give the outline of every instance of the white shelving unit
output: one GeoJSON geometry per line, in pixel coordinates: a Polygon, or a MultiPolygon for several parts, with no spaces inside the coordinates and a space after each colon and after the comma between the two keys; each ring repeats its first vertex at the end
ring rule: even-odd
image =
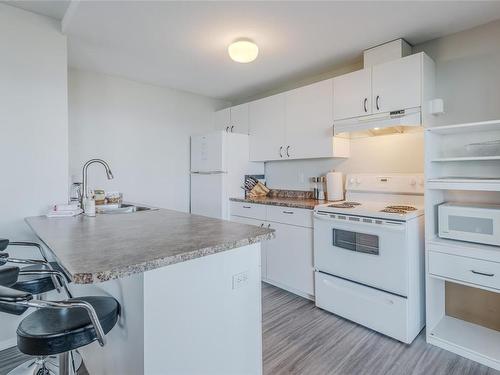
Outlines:
{"type": "Polygon", "coordinates": [[[500,305],[500,290],[474,281],[457,279],[456,275],[443,273],[438,275],[429,273],[430,256],[438,253],[451,258],[461,257],[461,262],[467,263],[468,259],[500,263],[500,247],[449,240],[438,237],[438,205],[448,201],[472,201],[480,203],[500,203],[500,150],[495,152],[494,146],[487,152],[472,152],[470,144],[482,144],[500,139],[500,120],[426,128],[425,133],[425,164],[426,186],[425,192],[426,226],[426,287],[427,341],[433,344],[496,369],[500,370],[500,331],[448,315],[446,298],[447,282],[496,293],[500,305]]]}

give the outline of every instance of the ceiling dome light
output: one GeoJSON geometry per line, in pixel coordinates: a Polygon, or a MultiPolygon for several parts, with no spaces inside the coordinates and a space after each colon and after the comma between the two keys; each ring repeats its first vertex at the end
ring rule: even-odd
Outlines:
{"type": "Polygon", "coordinates": [[[239,40],[229,45],[228,50],[229,55],[231,58],[233,60],[240,63],[248,63],[253,61],[257,58],[259,50],[257,45],[251,41],[245,40],[239,40]]]}

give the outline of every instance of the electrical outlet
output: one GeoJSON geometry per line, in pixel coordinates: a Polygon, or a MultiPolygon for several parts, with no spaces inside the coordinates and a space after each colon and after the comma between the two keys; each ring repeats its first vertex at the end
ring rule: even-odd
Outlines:
{"type": "Polygon", "coordinates": [[[248,282],[249,274],[248,276],[248,271],[246,271],[233,275],[232,280],[232,287],[233,289],[237,289],[242,287],[248,282]]]}

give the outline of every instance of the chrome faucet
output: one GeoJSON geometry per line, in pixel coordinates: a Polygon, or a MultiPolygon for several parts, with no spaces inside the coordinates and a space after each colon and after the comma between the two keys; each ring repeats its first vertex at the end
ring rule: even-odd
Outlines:
{"type": "Polygon", "coordinates": [[[104,160],[100,159],[91,159],[84,164],[82,172],[82,189],[83,191],[81,203],[81,207],[83,207],[83,202],[87,197],[88,199],[88,179],[87,172],[88,168],[91,164],[98,163],[104,166],[107,176],[108,180],[113,179],[113,175],[109,166],[104,160]]]}

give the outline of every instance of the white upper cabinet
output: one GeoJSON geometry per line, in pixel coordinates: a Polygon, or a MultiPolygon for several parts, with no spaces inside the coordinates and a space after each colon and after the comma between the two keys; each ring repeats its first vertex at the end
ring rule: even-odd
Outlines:
{"type": "Polygon", "coordinates": [[[238,105],[231,108],[230,115],[230,126],[229,131],[235,133],[248,134],[249,111],[249,107],[248,103],[238,105]]]}
{"type": "Polygon", "coordinates": [[[216,130],[219,130],[228,132],[244,134],[248,134],[248,123],[249,119],[248,104],[246,103],[240,105],[218,111],[215,112],[214,117],[215,126],[216,130]]]}
{"type": "Polygon", "coordinates": [[[336,77],[333,80],[333,112],[335,120],[357,117],[370,114],[372,110],[371,69],[363,69],[351,73],[336,77]]]}
{"type": "Polygon", "coordinates": [[[214,118],[215,128],[216,130],[227,131],[229,127],[230,123],[230,108],[227,108],[214,112],[214,118]]]}
{"type": "Polygon", "coordinates": [[[249,126],[250,138],[249,142],[250,150],[250,161],[260,161],[279,160],[283,158],[284,154],[285,120],[285,94],[278,94],[249,103],[249,126]]]}
{"type": "Polygon", "coordinates": [[[333,138],[333,82],[329,79],[277,95],[249,103],[250,161],[261,161],[331,157],[349,157],[349,139],[333,138]]]}
{"type": "Polygon", "coordinates": [[[415,54],[403,58],[391,61],[386,63],[373,66],[372,71],[373,113],[393,111],[421,106],[421,102],[422,94],[421,90],[422,84],[422,54],[415,54]]]}
{"type": "Polygon", "coordinates": [[[406,57],[379,64],[372,67],[333,78],[334,92],[334,121],[360,117],[366,115],[402,110],[422,106],[423,96],[423,64],[426,57],[424,53],[418,53],[406,57]]]}
{"type": "Polygon", "coordinates": [[[310,158],[333,157],[337,156],[344,157],[349,155],[339,154],[343,148],[335,148],[333,141],[333,81],[330,79],[286,92],[286,120],[284,148],[284,156],[289,159],[301,159],[310,158]]]}

